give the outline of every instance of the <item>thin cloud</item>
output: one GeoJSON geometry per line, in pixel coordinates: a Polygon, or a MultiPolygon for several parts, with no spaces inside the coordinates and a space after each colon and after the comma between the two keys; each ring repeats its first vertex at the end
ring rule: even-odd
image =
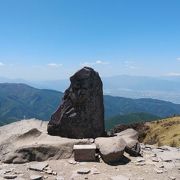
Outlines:
{"type": "Polygon", "coordinates": [[[177,57],[176,60],[179,61],[180,61],[180,57],[177,57]]]}
{"type": "Polygon", "coordinates": [[[94,63],[96,64],[100,64],[105,65],[109,64],[109,62],[98,60],[94,63]]]}
{"type": "Polygon", "coordinates": [[[135,66],[133,61],[124,61],[124,66],[129,69],[139,69],[139,67],[135,66]]]}
{"type": "Polygon", "coordinates": [[[0,66],[4,66],[5,64],[1,62],[0,61],[0,66]]]}
{"type": "Polygon", "coordinates": [[[108,65],[109,63],[109,62],[98,60],[94,62],[85,62],[80,65],[83,66],[89,66],[102,65],[108,65]]]}
{"type": "Polygon", "coordinates": [[[1,62],[0,63],[0,67],[3,66],[5,66],[5,64],[1,62]]]}
{"type": "Polygon", "coordinates": [[[52,63],[50,63],[46,65],[49,67],[54,68],[62,67],[62,64],[52,63]]]}
{"type": "Polygon", "coordinates": [[[171,72],[171,73],[166,74],[169,76],[180,76],[180,73],[175,72],[171,72]]]}

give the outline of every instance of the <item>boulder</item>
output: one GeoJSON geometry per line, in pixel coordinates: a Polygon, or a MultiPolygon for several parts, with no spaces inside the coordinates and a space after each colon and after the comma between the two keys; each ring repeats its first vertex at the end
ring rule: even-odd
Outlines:
{"type": "Polygon", "coordinates": [[[100,137],[95,139],[95,143],[97,147],[99,150],[101,156],[103,160],[107,163],[111,163],[118,162],[123,156],[123,155],[126,145],[125,141],[121,138],[117,137],[100,137]]]}
{"type": "Polygon", "coordinates": [[[119,133],[116,133],[116,136],[122,138],[124,138],[122,139],[126,142],[126,146],[125,151],[132,156],[136,156],[140,155],[140,153],[141,149],[140,144],[138,140],[138,132],[136,130],[132,129],[128,129],[126,130],[125,130],[119,133]]]}
{"type": "Polygon", "coordinates": [[[27,120],[20,121],[4,126],[0,127],[0,161],[7,163],[24,163],[32,161],[39,161],[52,160],[65,159],[69,158],[73,156],[73,146],[77,144],[91,144],[91,141],[88,139],[72,139],[64,138],[56,136],[51,136],[47,134],[47,123],[39,120],[31,119],[27,120]]]}
{"type": "Polygon", "coordinates": [[[64,96],[62,100],[62,104],[58,107],[57,111],[52,115],[51,119],[48,124],[48,134],[53,135],[71,138],[95,138],[104,135],[105,131],[104,126],[104,112],[103,97],[102,82],[98,73],[93,70],[93,69],[88,67],[84,67],[73,75],[70,79],[71,83],[69,88],[65,92],[64,96]]]}
{"type": "Polygon", "coordinates": [[[127,129],[118,133],[115,134],[115,135],[123,137],[127,137],[133,139],[138,140],[138,132],[135,130],[131,128],[127,129]]]}

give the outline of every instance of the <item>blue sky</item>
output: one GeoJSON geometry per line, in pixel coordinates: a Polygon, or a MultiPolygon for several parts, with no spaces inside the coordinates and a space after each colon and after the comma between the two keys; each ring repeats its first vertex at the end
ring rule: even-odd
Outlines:
{"type": "Polygon", "coordinates": [[[150,76],[180,75],[180,0],[74,0],[0,0],[0,76],[11,78],[36,79],[61,79],[69,77],[73,73],[84,65],[92,66],[103,76],[110,76],[122,74],[150,76]]]}

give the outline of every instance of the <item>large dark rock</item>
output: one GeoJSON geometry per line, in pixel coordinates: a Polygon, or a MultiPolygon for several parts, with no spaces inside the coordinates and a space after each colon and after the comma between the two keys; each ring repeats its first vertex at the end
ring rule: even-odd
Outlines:
{"type": "Polygon", "coordinates": [[[62,103],[57,110],[52,116],[49,122],[47,131],[51,135],[55,135],[72,138],[93,138],[103,136],[105,131],[104,128],[104,112],[103,97],[102,82],[100,78],[98,73],[91,68],[87,67],[84,67],[73,75],[70,79],[71,83],[69,88],[65,92],[62,103]]]}

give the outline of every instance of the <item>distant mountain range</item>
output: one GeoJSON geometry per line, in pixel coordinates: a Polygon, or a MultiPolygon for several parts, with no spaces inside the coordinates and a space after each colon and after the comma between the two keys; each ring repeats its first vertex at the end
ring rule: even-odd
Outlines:
{"type": "Polygon", "coordinates": [[[24,84],[20,84],[10,83],[11,84],[4,83],[0,83],[0,124],[4,124],[22,119],[34,117],[38,119],[47,120],[49,119],[52,113],[57,107],[60,102],[60,100],[63,95],[63,93],[57,91],[51,90],[42,90],[34,88],[24,84]]]}
{"type": "MultiPolygon", "coordinates": [[[[21,119],[28,118],[35,118],[45,120],[49,120],[51,115],[57,108],[60,103],[63,93],[55,90],[39,89],[23,84],[11,83],[0,83],[0,123],[1,125],[21,119]]],[[[133,113],[142,113],[142,112],[151,114],[160,117],[164,117],[171,116],[174,114],[180,114],[180,105],[169,102],[153,99],[134,99],[119,97],[115,97],[106,95],[104,96],[105,116],[106,120],[111,117],[118,115],[123,115],[133,113]]]]}
{"type": "MultiPolygon", "coordinates": [[[[180,76],[175,76],[153,77],[135,76],[123,75],[119,75],[121,76],[105,77],[102,78],[104,86],[104,94],[108,95],[124,97],[135,98],[151,98],[169,101],[180,104],[180,76]]],[[[37,88],[46,89],[51,89],[63,92],[69,85],[69,80],[60,80],[38,81],[28,81],[20,79],[13,79],[15,80],[0,77],[0,82],[20,83],[24,83],[37,88]]]]}

